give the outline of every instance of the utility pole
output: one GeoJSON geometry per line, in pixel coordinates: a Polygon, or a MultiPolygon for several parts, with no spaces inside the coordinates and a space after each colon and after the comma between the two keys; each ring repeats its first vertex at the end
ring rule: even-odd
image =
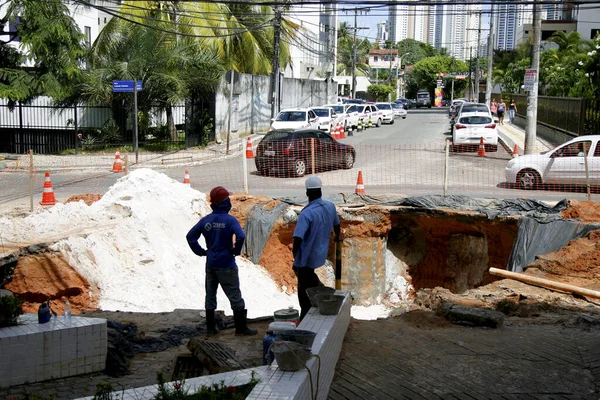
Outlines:
{"type": "Polygon", "coordinates": [[[475,82],[475,101],[479,103],[479,88],[480,78],[479,76],[480,72],[479,68],[480,46],[481,31],[482,15],[482,11],[480,11],[478,18],[477,41],[476,59],[475,82]]]}
{"type": "Polygon", "coordinates": [[[352,59],[352,98],[355,99],[356,97],[356,44],[357,22],[358,9],[356,8],[355,7],[354,26],[353,46],[352,59]]]}
{"type": "Polygon", "coordinates": [[[470,102],[472,99],[473,94],[472,89],[472,48],[473,47],[469,46],[469,73],[468,82],[467,97],[470,102]]]}
{"type": "Polygon", "coordinates": [[[280,69],[279,60],[279,56],[281,28],[281,10],[279,5],[275,4],[273,5],[274,15],[274,43],[273,41],[274,50],[272,62],[272,72],[271,83],[272,87],[271,98],[271,118],[275,118],[279,110],[279,88],[280,84],[279,82],[280,78],[279,67],[280,69]]]}
{"type": "Polygon", "coordinates": [[[486,87],[486,94],[485,101],[489,108],[491,104],[492,89],[493,90],[492,84],[493,62],[494,50],[493,52],[494,43],[493,39],[494,33],[494,5],[492,2],[491,6],[490,21],[490,29],[488,37],[487,46],[487,64],[486,87]]]}
{"type": "Polygon", "coordinates": [[[535,70],[535,74],[532,87],[528,94],[527,113],[527,117],[525,135],[525,154],[531,154],[535,152],[537,117],[539,71],[540,53],[541,31],[541,23],[542,5],[539,0],[534,1],[533,20],[533,43],[531,49],[531,60],[530,69],[535,70]]]}

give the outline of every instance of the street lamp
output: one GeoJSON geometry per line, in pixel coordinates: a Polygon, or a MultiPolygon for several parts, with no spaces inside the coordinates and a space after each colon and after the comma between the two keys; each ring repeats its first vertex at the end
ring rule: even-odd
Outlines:
{"type": "Polygon", "coordinates": [[[401,66],[402,58],[410,54],[409,52],[408,52],[399,57],[396,73],[397,78],[396,87],[396,99],[400,98],[400,84],[399,69],[401,66]]]}

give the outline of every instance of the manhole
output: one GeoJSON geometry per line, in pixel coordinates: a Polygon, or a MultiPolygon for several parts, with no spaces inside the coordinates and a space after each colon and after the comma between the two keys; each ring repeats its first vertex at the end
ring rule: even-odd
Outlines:
{"type": "Polygon", "coordinates": [[[198,360],[200,360],[204,367],[212,374],[227,372],[244,368],[242,364],[236,360],[234,352],[231,348],[224,344],[205,340],[195,337],[190,340],[187,345],[188,348],[198,360]]]}
{"type": "Polygon", "coordinates": [[[187,379],[202,376],[204,369],[203,365],[198,358],[191,354],[183,354],[177,356],[175,360],[173,370],[171,376],[171,381],[179,379],[187,379]]]}

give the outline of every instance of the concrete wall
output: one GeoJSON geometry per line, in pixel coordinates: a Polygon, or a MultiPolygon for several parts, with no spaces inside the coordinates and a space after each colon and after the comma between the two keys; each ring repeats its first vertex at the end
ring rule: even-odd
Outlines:
{"type": "MultiPolygon", "coordinates": [[[[268,101],[269,97],[270,77],[244,74],[240,74],[234,85],[233,98],[231,140],[257,133],[265,133],[270,126],[271,106],[268,101]]],[[[324,80],[312,80],[288,78],[284,78],[282,84],[281,108],[304,107],[318,106],[328,103],[335,103],[337,95],[334,83],[329,83],[328,91],[324,80]]],[[[229,94],[229,85],[224,76],[216,95],[215,124],[215,131],[217,140],[226,140],[228,128],[229,94]]]]}

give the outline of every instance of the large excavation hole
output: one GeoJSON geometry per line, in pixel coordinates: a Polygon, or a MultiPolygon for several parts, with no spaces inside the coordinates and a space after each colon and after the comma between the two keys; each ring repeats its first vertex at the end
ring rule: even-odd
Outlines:
{"type": "Polygon", "coordinates": [[[517,231],[517,219],[510,218],[490,220],[480,215],[452,214],[435,214],[424,212],[414,213],[396,213],[391,216],[391,228],[387,236],[387,250],[402,263],[406,266],[407,280],[411,281],[415,291],[424,288],[444,287],[455,293],[461,293],[469,289],[490,283],[497,279],[488,274],[489,267],[506,268],[517,231]]]}

